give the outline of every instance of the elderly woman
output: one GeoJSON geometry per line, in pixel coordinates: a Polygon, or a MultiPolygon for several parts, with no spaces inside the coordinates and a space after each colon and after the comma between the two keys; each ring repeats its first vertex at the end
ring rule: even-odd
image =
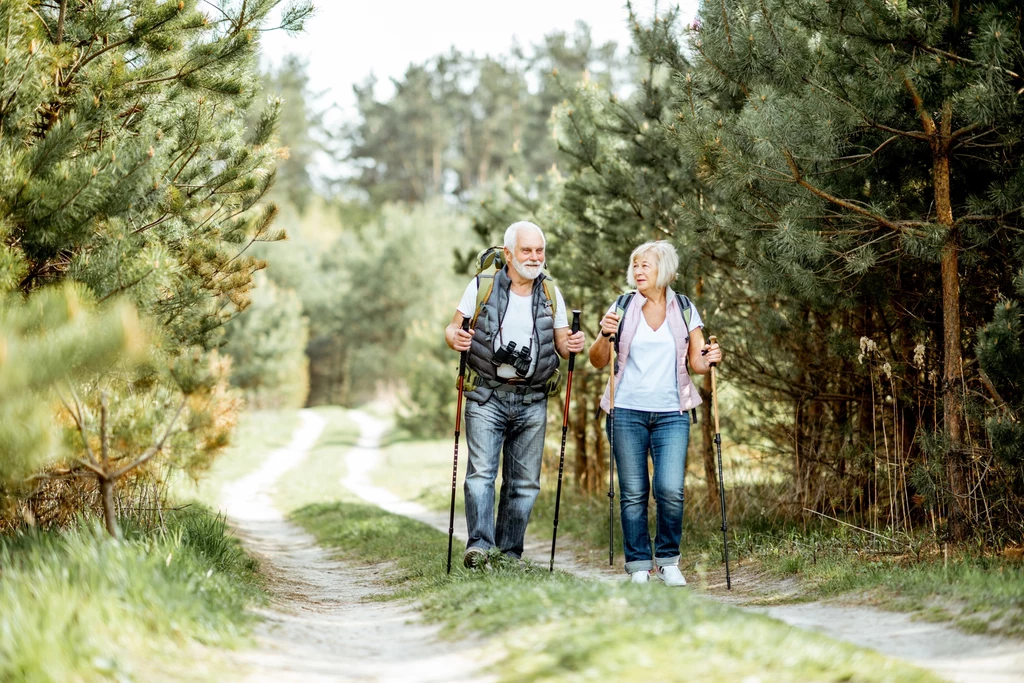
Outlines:
{"type": "Polygon", "coordinates": [[[607,424],[619,477],[620,501],[625,568],[634,583],[647,583],[652,576],[673,587],[687,584],[678,567],[684,503],[684,479],[691,410],[702,402],[686,368],[702,375],[723,358],[718,344],[705,345],[702,330],[702,319],[688,298],[676,294],[668,285],[675,279],[679,259],[673,246],[662,240],[639,245],[630,256],[627,278],[635,293],[621,296],[601,320],[601,334],[590,348],[589,359],[594,368],[604,368],[610,361],[614,335],[618,335],[613,407],[607,390],[600,407],[614,416],[607,424]],[[653,556],[647,514],[651,483],[648,472],[648,452],[653,463],[653,487],[657,510],[657,528],[653,556]]]}

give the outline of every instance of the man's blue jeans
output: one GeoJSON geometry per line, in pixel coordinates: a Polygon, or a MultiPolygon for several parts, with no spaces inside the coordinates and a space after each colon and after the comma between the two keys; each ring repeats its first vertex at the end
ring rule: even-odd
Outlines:
{"type": "Polygon", "coordinates": [[[526,527],[540,487],[539,483],[546,426],[546,396],[527,404],[521,394],[494,392],[483,405],[471,399],[466,404],[465,417],[468,448],[468,465],[464,488],[468,538],[467,547],[477,547],[486,550],[496,545],[503,553],[519,558],[522,554],[526,527]],[[505,455],[501,460],[502,483],[496,523],[494,515],[495,484],[502,447],[505,455]]]}
{"type": "Polygon", "coordinates": [[[619,480],[621,520],[626,571],[630,573],[659,566],[673,566],[678,563],[683,520],[685,467],[690,424],[689,414],[676,412],[652,412],[615,408],[608,435],[613,438],[614,453],[619,480]],[[657,529],[652,563],[651,540],[648,525],[648,503],[651,487],[648,471],[648,451],[653,463],[653,486],[657,512],[657,529]]]}

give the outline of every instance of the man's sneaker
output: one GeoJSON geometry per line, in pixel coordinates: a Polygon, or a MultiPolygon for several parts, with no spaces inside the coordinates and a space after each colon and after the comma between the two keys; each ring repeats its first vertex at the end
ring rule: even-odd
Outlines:
{"type": "Polygon", "coordinates": [[[472,569],[481,567],[486,564],[487,556],[487,552],[478,547],[470,547],[465,551],[463,559],[464,567],[472,569]]]}
{"type": "Polygon", "coordinates": [[[658,567],[655,573],[655,578],[662,580],[666,586],[670,586],[677,587],[686,585],[686,581],[677,566],[658,567]]]}
{"type": "Polygon", "coordinates": [[[631,573],[630,583],[648,583],[649,579],[649,570],[639,570],[631,573]]]}

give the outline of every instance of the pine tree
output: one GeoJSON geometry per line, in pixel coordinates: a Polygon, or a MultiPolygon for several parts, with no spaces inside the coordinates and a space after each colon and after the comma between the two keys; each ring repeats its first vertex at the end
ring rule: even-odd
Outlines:
{"type": "MultiPolygon", "coordinates": [[[[920,343],[940,355],[941,437],[947,509],[954,537],[964,536],[970,516],[967,452],[977,449],[964,427],[968,406],[981,391],[977,371],[963,359],[966,333],[980,325],[1000,293],[1011,292],[1006,258],[1016,259],[1024,184],[1019,165],[1023,121],[1018,92],[1024,85],[1019,3],[858,0],[780,2],[724,1],[704,6],[695,38],[694,98],[677,104],[681,115],[691,112],[685,143],[699,152],[700,171],[732,200],[711,222],[744,238],[746,258],[759,286],[807,303],[826,320],[837,322],[836,309],[866,318],[901,368],[911,368],[913,349],[920,343]],[[744,103],[735,113],[717,106],[723,94],[744,103]]],[[[928,393],[911,381],[906,388],[908,395],[928,393]]]]}
{"type": "MultiPolygon", "coordinates": [[[[255,56],[266,18],[279,0],[213,3],[124,0],[103,3],[65,0],[53,4],[0,3],[0,284],[4,291],[28,294],[65,281],[81,283],[101,305],[122,296],[133,302],[155,330],[148,360],[138,370],[116,365],[88,384],[105,390],[84,396],[71,411],[81,436],[76,463],[88,462],[101,482],[125,476],[125,464],[145,465],[158,453],[168,462],[189,459],[185,453],[169,454],[164,447],[201,443],[197,455],[223,444],[224,429],[211,427],[220,408],[196,397],[212,397],[218,373],[208,370],[217,358],[204,355],[218,343],[221,325],[246,306],[253,273],[265,264],[245,252],[252,243],[283,237],[271,228],[277,207],[258,204],[272,184],[276,151],[270,143],[279,108],[273,103],[249,131],[244,118],[256,90],[255,56]],[[105,426],[88,423],[90,415],[106,414],[107,396],[113,412],[135,402],[137,424],[183,416],[155,453],[138,462],[134,457],[149,448],[150,436],[128,431],[142,441],[123,440],[125,462],[96,465],[90,458],[89,434],[107,438],[105,426]]],[[[284,10],[282,29],[297,30],[311,7],[299,2],[284,10]]]]}
{"type": "Polygon", "coordinates": [[[1024,311],[1024,277],[1018,272],[1015,296],[1006,298],[995,305],[991,322],[979,331],[976,352],[981,367],[980,375],[993,405],[985,424],[991,439],[993,453],[1000,463],[1006,475],[1000,483],[1007,489],[998,498],[1008,517],[1019,522],[1024,516],[1024,426],[1021,421],[1024,414],[1024,311]]]}
{"type": "Polygon", "coordinates": [[[13,294],[0,297],[0,503],[8,504],[7,495],[23,492],[29,477],[56,455],[58,448],[57,430],[52,417],[52,403],[56,398],[54,391],[66,390],[69,381],[85,378],[120,360],[137,359],[145,344],[145,334],[132,305],[123,302],[97,309],[88,292],[80,286],[66,285],[44,289],[25,300],[13,294]]]}

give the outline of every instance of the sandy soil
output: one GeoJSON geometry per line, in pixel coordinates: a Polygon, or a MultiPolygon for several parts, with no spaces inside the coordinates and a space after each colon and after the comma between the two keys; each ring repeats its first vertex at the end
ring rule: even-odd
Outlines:
{"type": "Polygon", "coordinates": [[[382,592],[379,576],[387,566],[356,567],[336,561],[300,528],[286,521],[270,502],[276,480],[302,461],[324,428],[324,419],[311,411],[301,411],[302,422],[290,444],[270,454],[258,471],[224,487],[223,498],[227,515],[247,549],[261,559],[273,592],[272,607],[261,612],[265,619],[257,628],[258,649],[239,653],[240,679],[250,683],[277,682],[316,683],[330,681],[489,681],[495,678],[480,672],[487,662],[477,654],[481,650],[494,651],[477,643],[440,641],[437,628],[419,622],[416,612],[407,605],[370,601],[382,592]]]}
{"type": "MultiPolygon", "coordinates": [[[[996,637],[964,634],[946,625],[913,620],[909,615],[865,607],[828,604],[820,602],[759,607],[742,604],[751,596],[741,589],[746,573],[741,570],[733,574],[734,591],[726,594],[724,576],[708,577],[712,582],[706,595],[709,599],[719,599],[751,611],[766,614],[797,628],[814,631],[913,663],[959,683],[1024,683],[1024,642],[996,637]]],[[[372,484],[370,475],[383,459],[377,447],[388,424],[365,413],[354,412],[350,415],[360,424],[362,436],[357,447],[347,455],[347,476],[342,483],[361,498],[392,512],[419,520],[448,533],[448,514],[429,511],[419,504],[402,500],[392,493],[372,484]]],[[[583,563],[573,554],[567,541],[560,541],[556,558],[556,567],[583,576],[605,580],[626,580],[620,569],[583,563]]],[[[535,520],[530,523],[524,556],[546,567],[550,557],[550,522],[541,525],[535,520]]],[[[460,561],[467,535],[464,516],[456,514],[455,535],[460,541],[453,546],[453,564],[460,561]]],[[[464,453],[460,453],[460,474],[464,474],[464,453]]]]}

